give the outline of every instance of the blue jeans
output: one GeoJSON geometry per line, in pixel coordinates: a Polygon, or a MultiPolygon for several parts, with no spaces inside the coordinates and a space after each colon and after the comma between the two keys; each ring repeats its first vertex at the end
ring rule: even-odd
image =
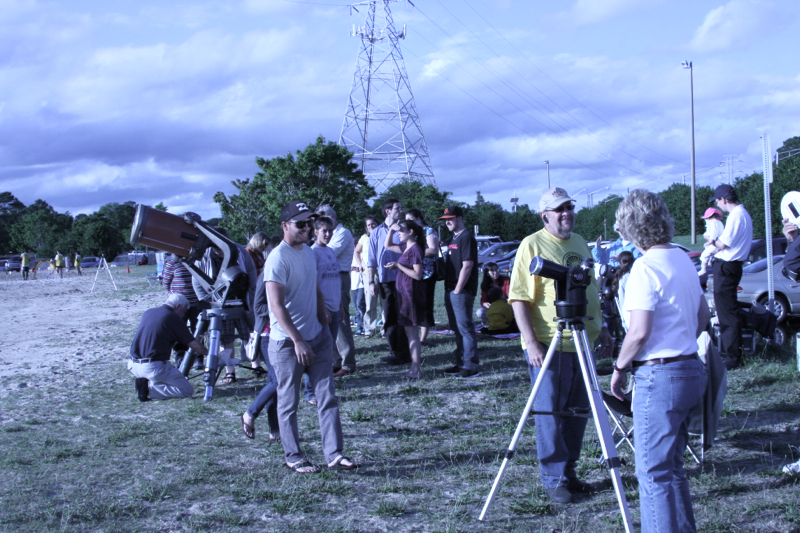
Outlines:
{"type": "Polygon", "coordinates": [[[269,337],[266,335],[260,338],[261,353],[264,354],[264,359],[268,371],[267,382],[248,409],[247,413],[254,419],[258,418],[262,410],[266,407],[270,433],[275,434],[279,433],[279,429],[277,413],[277,381],[274,370],[266,354],[268,353],[269,337]]]}
{"type": "Polygon", "coordinates": [[[688,360],[663,365],[643,366],[636,368],[632,374],[635,386],[632,404],[635,424],[634,429],[636,472],[639,485],[642,533],[661,532],[696,532],[688,482],[684,470],[683,453],[687,446],[689,413],[702,399],[707,379],[704,366],[699,360],[688,360]]]}
{"type": "MultiPolygon", "coordinates": [[[[540,474],[543,485],[547,488],[554,488],[560,485],[565,485],[571,480],[577,480],[575,466],[579,458],[584,434],[588,419],[581,417],[565,417],[550,415],[535,415],[535,424],[537,453],[540,464],[540,474]]],[[[573,352],[556,352],[545,374],[534,403],[534,411],[562,412],[574,407],[589,409],[590,405],[577,354],[573,352]]],[[[541,367],[534,367],[529,364],[527,350],[523,351],[532,386],[541,371],[541,367]]]]}
{"type": "MultiPolygon", "coordinates": [[[[331,321],[329,325],[329,329],[332,339],[336,340],[339,329],[339,323],[340,313],[338,312],[329,311],[331,321]]],[[[308,375],[308,372],[304,377],[304,390],[303,394],[306,401],[310,401],[316,397],[308,375]]]]}
{"type": "Polygon", "coordinates": [[[465,369],[472,370],[479,370],[479,360],[477,352],[477,338],[472,317],[472,310],[475,297],[464,292],[457,294],[448,290],[445,294],[445,305],[451,330],[455,333],[456,341],[455,364],[465,369]]]}
{"type": "Polygon", "coordinates": [[[366,310],[365,295],[365,288],[351,289],[351,296],[355,313],[355,321],[357,330],[363,331],[364,327],[363,318],[366,310]]]}

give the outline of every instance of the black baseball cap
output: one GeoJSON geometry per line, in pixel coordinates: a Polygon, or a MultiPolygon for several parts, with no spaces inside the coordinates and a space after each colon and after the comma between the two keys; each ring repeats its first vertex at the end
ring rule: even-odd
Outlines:
{"type": "Polygon", "coordinates": [[[732,186],[728,184],[721,184],[715,189],[714,194],[709,200],[709,202],[713,202],[718,199],[726,197],[730,192],[734,190],[732,186]]]}
{"type": "Polygon", "coordinates": [[[463,217],[463,212],[461,208],[457,206],[449,206],[445,208],[444,215],[438,218],[439,220],[456,218],[457,217],[463,217]]]}
{"type": "Polygon", "coordinates": [[[299,221],[312,217],[316,218],[318,216],[309,208],[305,202],[301,201],[291,201],[283,206],[280,217],[280,222],[285,222],[290,220],[299,221]]]}

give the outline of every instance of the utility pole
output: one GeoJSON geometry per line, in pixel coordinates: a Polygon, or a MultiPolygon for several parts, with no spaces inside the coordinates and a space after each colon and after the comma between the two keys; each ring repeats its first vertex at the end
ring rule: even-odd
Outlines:
{"type": "Polygon", "coordinates": [[[352,27],[350,36],[360,36],[361,42],[353,82],[346,109],[339,144],[350,150],[369,183],[380,193],[402,180],[413,179],[425,184],[435,184],[430,158],[415,104],[399,43],[406,35],[405,26],[399,33],[395,29],[389,4],[398,0],[368,0],[349,6],[358,12],[358,7],[367,7],[365,26],[352,27]]]}
{"type": "Polygon", "coordinates": [[[696,186],[695,163],[695,143],[694,120],[693,93],[693,67],[691,61],[684,61],[682,64],[683,68],[690,70],[690,99],[691,121],[691,210],[690,214],[691,222],[691,244],[696,244],[696,186]]]}
{"type": "Polygon", "coordinates": [[[545,160],[544,162],[546,165],[547,171],[547,175],[548,191],[551,187],[550,182],[549,161],[550,160],[545,160]]]}

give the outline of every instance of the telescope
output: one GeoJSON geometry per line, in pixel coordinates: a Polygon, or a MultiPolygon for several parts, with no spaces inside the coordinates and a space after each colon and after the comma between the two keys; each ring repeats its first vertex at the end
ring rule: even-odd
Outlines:
{"type": "Polygon", "coordinates": [[[586,297],[586,289],[591,281],[591,274],[594,264],[592,258],[584,258],[577,267],[567,267],[545,259],[537,256],[532,259],[529,270],[531,275],[536,275],[555,280],[556,294],[555,304],[557,319],[573,319],[586,317],[588,301],[586,297]]]}
{"type": "MultiPolygon", "coordinates": [[[[247,310],[246,296],[249,285],[248,275],[238,266],[239,254],[238,245],[206,223],[196,213],[188,212],[181,217],[139,204],[135,215],[130,241],[132,245],[142,245],[175,254],[208,294],[200,304],[205,308],[201,314],[194,336],[198,338],[210,331],[208,350],[204,367],[205,401],[211,401],[214,387],[219,374],[219,359],[218,355],[223,320],[243,318],[247,310]],[[222,252],[221,266],[211,277],[200,269],[196,264],[212,247],[222,252]]],[[[197,356],[191,348],[182,361],[180,371],[187,377],[197,356]]]]}

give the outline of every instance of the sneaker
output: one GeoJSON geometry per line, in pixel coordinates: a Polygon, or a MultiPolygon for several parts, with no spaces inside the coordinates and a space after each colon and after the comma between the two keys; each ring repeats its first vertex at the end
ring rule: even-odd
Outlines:
{"type": "Polygon", "coordinates": [[[141,402],[145,402],[150,400],[149,395],[149,383],[148,379],[144,378],[136,378],[135,383],[135,389],[137,393],[138,400],[141,402]]]}
{"type": "Polygon", "coordinates": [[[446,368],[443,372],[447,375],[458,375],[460,374],[462,370],[460,366],[456,365],[454,365],[454,366],[446,368]]]}
{"type": "Polygon", "coordinates": [[[347,368],[342,368],[337,371],[333,373],[333,377],[336,378],[340,378],[351,374],[351,373],[347,368]]]}
{"type": "Polygon", "coordinates": [[[565,485],[559,485],[553,488],[544,488],[547,495],[553,502],[558,503],[564,504],[572,502],[572,495],[569,491],[565,485]]]}
{"type": "Polygon", "coordinates": [[[787,474],[791,475],[795,474],[800,474],[800,461],[797,461],[797,462],[784,466],[782,470],[784,474],[787,474]]]}
{"type": "Polygon", "coordinates": [[[474,370],[463,368],[455,377],[462,379],[467,379],[475,377],[479,377],[481,374],[479,370],[474,370]]]}

